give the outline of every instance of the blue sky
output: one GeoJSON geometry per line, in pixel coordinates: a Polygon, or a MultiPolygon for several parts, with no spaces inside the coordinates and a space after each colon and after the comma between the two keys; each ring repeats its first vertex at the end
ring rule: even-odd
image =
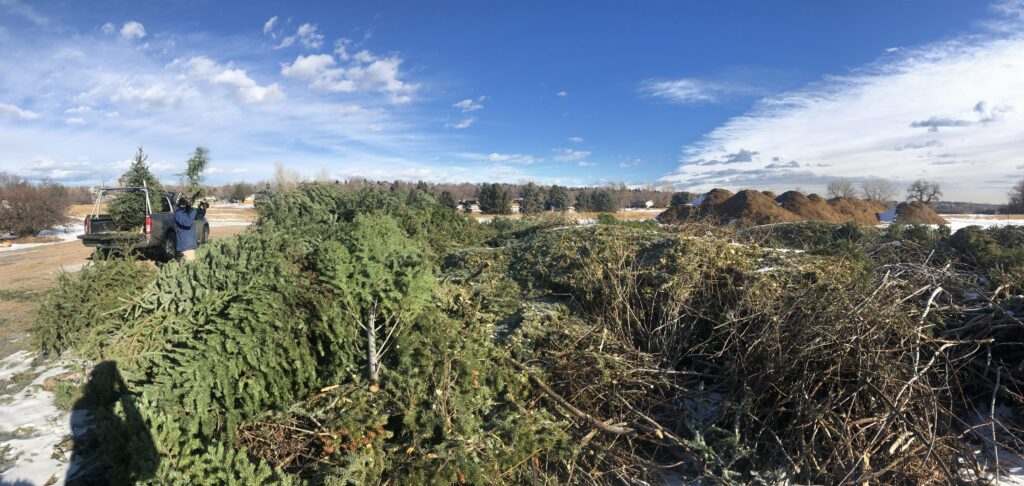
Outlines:
{"type": "Polygon", "coordinates": [[[323,169],[338,177],[448,181],[526,181],[569,184],[671,184],[680,189],[743,188],[819,190],[834,177],[885,177],[901,185],[920,176],[942,182],[948,198],[998,202],[1024,171],[1024,7],[1020,1],[680,2],[300,2],[93,2],[0,0],[0,169],[37,179],[47,177],[70,183],[113,181],[139,144],[144,145],[157,172],[170,179],[196,144],[212,149],[211,182],[267,179],[278,162],[309,176],[323,169]]]}

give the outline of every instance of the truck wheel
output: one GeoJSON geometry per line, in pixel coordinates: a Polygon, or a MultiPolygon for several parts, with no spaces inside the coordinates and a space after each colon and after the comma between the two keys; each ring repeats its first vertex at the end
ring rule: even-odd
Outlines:
{"type": "Polygon", "coordinates": [[[171,261],[175,259],[177,255],[174,233],[168,233],[164,238],[162,244],[162,255],[165,261],[171,261]]]}
{"type": "Polygon", "coordinates": [[[199,242],[200,244],[204,244],[208,242],[209,240],[209,228],[208,226],[204,226],[202,233],[201,238],[199,242]]]}

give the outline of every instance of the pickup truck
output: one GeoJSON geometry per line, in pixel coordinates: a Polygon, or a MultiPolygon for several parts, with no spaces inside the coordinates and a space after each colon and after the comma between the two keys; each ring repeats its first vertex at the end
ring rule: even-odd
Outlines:
{"type": "MultiPolygon", "coordinates": [[[[136,249],[149,257],[160,260],[170,260],[176,257],[175,223],[173,217],[174,203],[183,194],[163,191],[156,206],[150,199],[149,192],[146,187],[116,187],[99,189],[92,213],[84,218],[84,234],[78,236],[86,247],[93,247],[102,252],[136,249]],[[118,228],[109,214],[100,214],[104,196],[116,192],[133,192],[142,193],[145,198],[146,215],[142,227],[135,231],[123,231],[118,228]]],[[[207,242],[209,235],[209,224],[205,218],[205,210],[199,208],[195,222],[197,243],[201,245],[207,242]]]]}

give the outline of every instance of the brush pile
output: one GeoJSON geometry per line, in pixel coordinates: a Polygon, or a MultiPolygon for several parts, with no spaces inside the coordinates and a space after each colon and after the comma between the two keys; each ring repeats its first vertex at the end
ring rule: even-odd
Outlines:
{"type": "MultiPolygon", "coordinates": [[[[967,481],[993,473],[992,450],[1021,451],[1015,413],[992,413],[1023,406],[1024,323],[1020,323],[1024,232],[969,229],[954,234],[922,227],[863,228],[854,224],[794,223],[775,233],[752,233],[695,224],[668,229],[607,219],[579,228],[549,217],[481,225],[434,202],[429,194],[373,191],[345,195],[326,185],[311,184],[266,200],[256,230],[203,247],[196,262],[165,265],[134,289],[112,284],[103,297],[83,296],[111,309],[77,318],[57,300],[70,289],[93,282],[119,282],[123,267],[105,266],[60,281],[64,291],[45,301],[36,332],[41,348],[54,353],[68,349],[93,359],[116,363],[124,382],[97,429],[116,431],[90,449],[91,479],[150,483],[445,484],[653,484],[671,480],[712,484],[835,483],[929,484],[967,481]],[[379,349],[379,380],[366,362],[379,349]],[[774,249],[800,246],[806,253],[774,249]],[[368,329],[383,329],[372,342],[368,329]]],[[[751,191],[723,198],[759,207],[769,197],[751,191]]]]}

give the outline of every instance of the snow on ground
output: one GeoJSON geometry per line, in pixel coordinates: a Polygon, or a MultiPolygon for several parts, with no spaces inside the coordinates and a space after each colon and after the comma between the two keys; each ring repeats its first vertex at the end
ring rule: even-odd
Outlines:
{"type": "Polygon", "coordinates": [[[40,243],[30,243],[14,244],[9,247],[0,247],[0,252],[12,251],[67,242],[76,241],[78,236],[84,234],[84,229],[83,225],[77,223],[58,227],[53,230],[43,230],[36,236],[41,237],[48,237],[57,238],[57,241],[40,243]]]}
{"type": "Polygon", "coordinates": [[[966,215],[942,215],[949,223],[951,231],[955,232],[960,229],[965,227],[974,225],[986,228],[1002,226],[1024,226],[1024,219],[1001,219],[997,216],[981,215],[975,215],[970,214],[966,215]]]}
{"type": "Polygon", "coordinates": [[[34,363],[34,355],[24,351],[20,351],[0,361],[0,455],[0,484],[63,485],[70,452],[55,451],[56,447],[67,440],[72,432],[69,413],[55,407],[53,393],[43,389],[45,379],[68,372],[67,362],[51,363],[43,367],[37,367],[34,363]]]}

